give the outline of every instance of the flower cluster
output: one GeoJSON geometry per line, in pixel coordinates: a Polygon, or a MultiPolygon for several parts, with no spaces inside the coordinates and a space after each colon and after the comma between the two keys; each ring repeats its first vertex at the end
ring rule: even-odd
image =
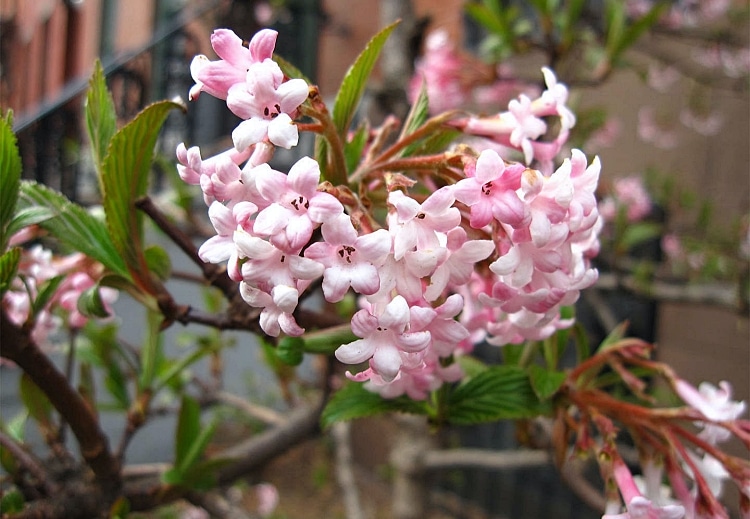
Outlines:
{"type": "MultiPolygon", "coordinates": [[[[17,276],[3,297],[2,304],[12,322],[18,326],[32,324],[32,338],[38,345],[48,345],[52,337],[65,325],[72,329],[84,328],[91,316],[83,313],[78,304],[82,294],[95,287],[102,268],[80,253],[57,257],[51,251],[38,244],[23,248],[17,276]],[[45,301],[38,299],[48,285],[55,287],[54,294],[45,301]]],[[[118,299],[119,291],[108,287],[97,287],[103,312],[110,316],[114,314],[111,305],[118,299]]],[[[32,228],[25,228],[11,238],[10,245],[22,245],[35,236],[32,228]]]]}
{"type": "MultiPolygon", "coordinates": [[[[204,160],[198,148],[177,147],[179,175],[187,182],[201,186],[215,234],[198,251],[204,261],[224,263],[247,304],[261,309],[259,324],[266,334],[298,336],[305,332],[294,316],[302,294],[319,281],[326,302],[339,303],[350,290],[360,296],[360,310],[351,317],[351,330],[359,339],[338,348],[335,357],[347,364],[369,363],[367,370],[347,376],[388,397],[405,394],[421,400],[444,382],[461,378],[460,368],[447,359],[470,349],[480,339],[499,345],[546,337],[573,322],[560,317],[561,306],[573,304],[581,289],[591,285],[598,275],[588,262],[598,249],[599,214],[594,196],[600,169],[598,159],[588,166],[586,157],[577,149],[552,173],[551,165],[576,118],[565,105],[567,90],[548,69],[543,70],[548,89],[533,101],[525,96],[511,103],[511,111],[492,118],[509,143],[551,167],[547,173],[504,161],[495,151],[449,152],[458,157],[452,182],[417,181],[400,174],[398,182],[383,175],[369,178],[368,190],[381,190],[384,203],[365,212],[365,204],[349,189],[322,182],[319,163],[304,156],[285,174],[268,165],[275,147],[296,145],[298,129],[292,122],[309,90],[302,80],[285,79],[271,58],[276,35],[272,30],[260,31],[246,49],[231,31],[217,30],[211,40],[220,61],[196,57],[191,68],[196,83],[190,97],[204,91],[226,100],[230,109],[244,119],[233,133],[234,148],[204,160]],[[541,117],[559,116],[563,126],[555,142],[536,142],[547,129],[541,117]],[[283,130],[274,128],[282,120],[283,130]]],[[[484,120],[474,119],[459,123],[467,133],[480,133],[484,120]]]]}
{"type": "Polygon", "coordinates": [[[615,221],[619,211],[623,211],[628,222],[633,223],[640,221],[647,217],[652,212],[652,201],[643,180],[640,176],[629,176],[617,179],[613,183],[612,188],[612,192],[603,198],[599,204],[599,210],[603,218],[607,221],[615,221]]]}

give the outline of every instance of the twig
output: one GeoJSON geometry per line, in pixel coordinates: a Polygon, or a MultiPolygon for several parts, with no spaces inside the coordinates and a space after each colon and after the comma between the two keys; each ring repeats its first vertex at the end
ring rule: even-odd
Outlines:
{"type": "Polygon", "coordinates": [[[204,509],[213,517],[220,519],[252,519],[255,517],[248,514],[216,491],[212,492],[189,492],[185,497],[189,502],[204,509]]]}
{"type": "Polygon", "coordinates": [[[563,480],[574,493],[591,508],[598,511],[604,511],[606,507],[606,497],[590,483],[585,478],[582,472],[582,461],[570,458],[561,468],[560,473],[563,480]]]}
{"type": "Polygon", "coordinates": [[[336,473],[339,485],[342,491],[345,512],[347,519],[363,519],[362,507],[352,466],[352,453],[350,440],[351,422],[338,422],[332,426],[332,434],[335,446],[336,473]]]}
{"type": "Polygon", "coordinates": [[[16,363],[45,394],[51,403],[70,426],[79,444],[82,455],[86,462],[93,471],[101,488],[116,491],[121,484],[120,465],[110,450],[108,439],[91,409],[78,392],[73,388],[68,380],[20,327],[11,321],[4,311],[0,311],[0,333],[2,348],[0,355],[16,363]]]}
{"type": "Polygon", "coordinates": [[[583,290],[582,294],[584,301],[591,307],[603,329],[607,331],[613,330],[619,324],[617,318],[608,304],[604,299],[599,289],[599,285],[583,290]]]}
{"type": "Polygon", "coordinates": [[[36,479],[46,495],[51,496],[55,494],[58,490],[58,486],[48,479],[46,472],[39,461],[31,454],[25,451],[23,448],[4,433],[0,431],[0,443],[17,461],[30,474],[36,479]]]}
{"type": "Polygon", "coordinates": [[[544,466],[552,464],[549,452],[538,450],[517,450],[497,451],[481,449],[458,448],[446,450],[430,450],[425,452],[422,461],[425,470],[444,470],[462,467],[483,468],[494,470],[544,466]]]}
{"type": "Polygon", "coordinates": [[[257,405],[247,401],[236,395],[223,391],[216,392],[216,401],[232,406],[236,408],[248,415],[270,425],[283,425],[287,420],[283,415],[269,408],[257,405]]]}

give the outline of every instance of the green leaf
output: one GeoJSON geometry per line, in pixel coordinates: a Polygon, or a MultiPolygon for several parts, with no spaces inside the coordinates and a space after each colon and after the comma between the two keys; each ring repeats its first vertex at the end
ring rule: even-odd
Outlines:
{"type": "Polygon", "coordinates": [[[304,351],[307,353],[332,354],[338,347],[358,339],[351,330],[350,324],[345,324],[334,327],[308,332],[301,337],[304,341],[304,351]]]}
{"type": "Polygon", "coordinates": [[[599,347],[599,352],[605,351],[605,350],[615,346],[624,338],[629,324],[628,322],[622,322],[615,327],[607,336],[602,342],[599,347]]]}
{"type": "Polygon", "coordinates": [[[565,380],[566,376],[564,372],[546,369],[536,364],[531,364],[528,369],[528,373],[532,388],[540,401],[545,401],[552,397],[560,388],[565,380]]]}
{"type": "Polygon", "coordinates": [[[161,127],[170,111],[174,109],[183,109],[183,105],[170,101],[162,101],[150,105],[138,114],[135,118],[112,137],[108,152],[102,163],[103,204],[111,239],[116,249],[122,256],[131,273],[141,288],[148,289],[150,281],[147,265],[143,250],[143,214],[135,206],[135,201],[146,194],[156,141],[161,127]]]}
{"type": "Polygon", "coordinates": [[[162,336],[160,333],[163,320],[163,314],[147,310],[146,321],[147,319],[147,328],[143,346],[141,353],[141,371],[139,381],[139,386],[142,391],[151,388],[157,373],[157,369],[163,358],[163,345],[162,336]]]}
{"type": "Polygon", "coordinates": [[[88,289],[81,293],[77,302],[77,308],[84,316],[96,318],[105,318],[111,316],[105,305],[101,297],[100,288],[97,284],[88,289]]]}
{"type": "Polygon", "coordinates": [[[128,279],[130,276],[120,255],[114,246],[104,223],[89,213],[82,207],[69,201],[66,197],[59,193],[34,182],[22,182],[19,205],[24,208],[39,206],[45,207],[52,212],[54,216],[41,222],[40,226],[51,233],[64,245],[80,252],[100,262],[108,269],[128,279]]]}
{"type": "Polygon", "coordinates": [[[12,282],[16,275],[21,255],[21,249],[17,247],[14,247],[0,256],[0,298],[9,289],[12,282]]]}
{"type": "Polygon", "coordinates": [[[351,382],[334,394],[323,411],[321,417],[321,426],[326,429],[337,422],[366,417],[388,412],[399,412],[415,414],[427,414],[427,408],[425,402],[418,402],[405,397],[400,397],[393,399],[385,399],[378,394],[366,390],[361,383],[351,382]]]}
{"type": "Polygon", "coordinates": [[[623,251],[627,251],[638,245],[657,238],[662,234],[662,225],[651,222],[639,222],[627,226],[618,242],[618,247],[623,251]]]}
{"type": "Polygon", "coordinates": [[[7,116],[0,118],[0,252],[4,252],[10,235],[7,226],[14,214],[17,202],[22,166],[16,138],[12,130],[12,112],[8,112],[7,116]]]}
{"type": "Polygon", "coordinates": [[[200,461],[200,459],[214,434],[218,425],[218,421],[214,421],[205,427],[199,428],[199,432],[190,445],[182,461],[177,468],[181,473],[186,474],[190,468],[200,461]]]}
{"type": "Polygon", "coordinates": [[[171,260],[168,254],[164,248],[157,245],[152,245],[145,248],[144,255],[149,271],[156,275],[161,281],[166,281],[171,275],[172,269],[171,260]]]}
{"type": "Polygon", "coordinates": [[[358,165],[362,159],[362,155],[369,136],[369,128],[367,124],[362,123],[352,137],[344,146],[344,155],[347,171],[355,171],[358,165]]]}
{"type": "Polygon", "coordinates": [[[200,406],[197,400],[188,395],[183,394],[175,433],[175,467],[181,467],[185,462],[189,454],[191,447],[200,433],[200,406]]]}
{"type": "Polygon", "coordinates": [[[101,174],[102,166],[111,140],[116,131],[116,113],[114,104],[111,94],[108,90],[101,62],[96,60],[94,71],[90,80],[85,103],[85,115],[88,133],[91,143],[93,159],[97,172],[101,174]]]}
{"type": "Polygon", "coordinates": [[[21,377],[19,391],[21,400],[28,411],[30,416],[39,423],[42,429],[49,431],[52,429],[52,405],[47,397],[44,393],[32,380],[25,372],[21,377]]]}
{"type": "Polygon", "coordinates": [[[619,40],[617,47],[614,50],[613,59],[615,59],[631,46],[649,29],[658,21],[662,14],[669,6],[670,2],[661,1],[652,6],[648,13],[634,21],[624,32],[619,40]]]}
{"type": "Polygon", "coordinates": [[[12,488],[3,494],[0,498],[0,512],[5,518],[6,514],[12,515],[18,512],[22,512],[25,504],[25,499],[22,493],[17,488],[12,488]]]}
{"type": "Polygon", "coordinates": [[[540,402],[535,393],[525,371],[517,366],[502,365],[491,367],[459,386],[449,394],[446,417],[450,423],[457,425],[467,425],[506,419],[532,418],[550,412],[551,407],[540,402]]]}
{"type": "Polygon", "coordinates": [[[426,83],[423,82],[421,86],[419,94],[416,100],[412,106],[408,114],[401,133],[400,138],[401,139],[415,131],[427,121],[429,113],[429,102],[426,87],[426,83]]]}
{"type": "Polygon", "coordinates": [[[8,225],[7,230],[7,235],[11,236],[22,229],[29,226],[39,224],[53,217],[54,213],[50,208],[38,206],[31,207],[25,207],[18,210],[8,225]]]}
{"type": "Polygon", "coordinates": [[[299,337],[283,337],[279,342],[276,348],[276,354],[279,359],[287,365],[294,366],[301,364],[304,356],[304,340],[299,337]]]}
{"type": "Polygon", "coordinates": [[[47,304],[54,295],[65,277],[64,275],[60,275],[47,280],[38,287],[38,292],[36,297],[32,303],[31,311],[33,316],[36,316],[47,304]]]}
{"type": "Polygon", "coordinates": [[[314,83],[298,68],[293,64],[277,54],[274,54],[272,58],[279,66],[285,76],[291,79],[303,79],[309,85],[314,83]]]}
{"type": "Polygon", "coordinates": [[[399,23],[398,21],[386,27],[373,37],[346,73],[334,102],[333,111],[333,120],[336,128],[340,135],[345,135],[363,93],[371,72],[386,40],[399,23]]]}

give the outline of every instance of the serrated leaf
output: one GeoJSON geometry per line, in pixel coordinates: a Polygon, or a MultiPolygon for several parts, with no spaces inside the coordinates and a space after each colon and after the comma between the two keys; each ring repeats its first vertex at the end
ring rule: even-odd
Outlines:
{"type": "Polygon", "coordinates": [[[49,207],[34,206],[32,207],[25,207],[18,210],[8,225],[7,230],[7,236],[12,236],[17,232],[28,226],[39,224],[53,217],[54,213],[49,207]]]}
{"type": "Polygon", "coordinates": [[[94,71],[90,79],[85,104],[85,115],[88,133],[91,144],[93,158],[97,172],[101,174],[102,165],[112,138],[116,131],[116,113],[114,103],[108,88],[101,63],[98,59],[95,64],[94,71]]]}
{"type": "Polygon", "coordinates": [[[393,399],[385,399],[378,394],[366,390],[361,383],[351,382],[334,394],[323,411],[321,417],[321,427],[326,429],[337,422],[372,416],[388,412],[400,412],[414,414],[427,414],[427,406],[422,402],[418,402],[405,397],[400,397],[393,399]]]}
{"type": "Polygon", "coordinates": [[[63,195],[37,183],[24,181],[21,185],[21,195],[19,201],[19,205],[24,208],[39,206],[45,207],[52,212],[55,216],[40,222],[40,226],[48,231],[64,245],[80,252],[98,261],[108,269],[130,280],[129,275],[122,258],[114,246],[104,223],[89,213],[82,207],[70,201],[63,195]]]}
{"type": "Polygon", "coordinates": [[[122,256],[131,274],[141,288],[148,289],[150,277],[143,251],[143,214],[135,206],[135,201],[146,194],[156,141],[161,127],[170,111],[174,109],[182,109],[183,105],[170,101],[162,101],[150,105],[140,112],[135,118],[112,137],[108,151],[102,165],[103,204],[111,239],[116,249],[122,256]]]}
{"type": "Polygon", "coordinates": [[[398,23],[398,21],[386,27],[374,36],[357,58],[345,75],[340,88],[335,99],[332,113],[335,126],[340,135],[346,135],[350,123],[361,98],[370,75],[385,42],[398,23]]]}
{"type": "Polygon", "coordinates": [[[15,135],[12,130],[12,111],[7,116],[0,119],[0,252],[4,251],[10,236],[7,227],[15,212],[21,175],[22,165],[15,135]]]}
{"type": "Polygon", "coordinates": [[[16,275],[21,255],[21,249],[17,247],[14,247],[0,256],[0,298],[10,287],[12,282],[16,275]]]}
{"type": "Polygon", "coordinates": [[[539,400],[544,401],[552,397],[560,388],[565,380],[566,376],[564,372],[546,369],[538,365],[534,364],[528,367],[528,373],[532,388],[539,400]]]}
{"type": "Polygon", "coordinates": [[[456,425],[468,425],[505,419],[518,419],[535,417],[549,412],[551,407],[540,402],[533,389],[525,371],[517,366],[502,365],[489,368],[455,389],[449,395],[446,417],[449,422],[456,425]]]}

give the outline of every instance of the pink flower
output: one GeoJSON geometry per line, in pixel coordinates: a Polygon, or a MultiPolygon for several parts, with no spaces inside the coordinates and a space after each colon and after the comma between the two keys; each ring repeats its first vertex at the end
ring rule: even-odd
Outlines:
{"type": "Polygon", "coordinates": [[[470,207],[470,225],[474,228],[481,228],[489,224],[493,218],[502,223],[506,223],[514,227],[522,225],[527,217],[524,205],[516,192],[521,186],[521,175],[525,168],[519,164],[511,165],[507,167],[502,159],[494,150],[484,150],[477,160],[474,176],[459,181],[455,186],[454,192],[456,199],[470,207]]]}
{"type": "Polygon", "coordinates": [[[189,99],[194,100],[202,90],[219,99],[226,99],[229,90],[233,85],[245,82],[248,70],[253,64],[272,58],[278,32],[268,29],[262,30],[255,34],[247,48],[243,44],[242,39],[229,29],[216,29],[211,37],[211,43],[214,50],[221,60],[211,61],[204,55],[196,56],[190,66],[191,74],[196,83],[190,90],[189,99]]]}
{"type": "Polygon", "coordinates": [[[389,231],[394,235],[394,257],[398,262],[408,251],[440,248],[441,244],[437,233],[444,233],[458,226],[461,218],[459,210],[452,206],[455,200],[451,186],[445,186],[434,192],[421,204],[409,197],[399,190],[389,192],[388,202],[396,211],[388,214],[389,231]]]}
{"type": "Polygon", "coordinates": [[[624,513],[605,513],[602,519],[682,519],[685,515],[685,507],[678,505],[672,505],[658,506],[641,494],[630,471],[619,456],[613,460],[613,476],[628,510],[624,513]]]}
{"type": "Polygon", "coordinates": [[[251,65],[247,72],[247,81],[235,84],[230,87],[227,98],[227,105],[233,113],[246,120],[240,123],[231,134],[236,149],[242,150],[251,145],[267,139],[274,144],[289,149],[298,143],[298,128],[293,124],[291,116],[308,97],[308,86],[303,79],[294,79],[284,82],[284,76],[278,65],[268,58],[262,62],[251,65]]]}
{"type": "Polygon", "coordinates": [[[335,353],[336,358],[345,364],[358,364],[372,358],[371,368],[386,381],[392,381],[398,374],[408,355],[420,352],[427,347],[431,338],[429,331],[409,332],[409,324],[411,319],[409,306],[404,298],[398,295],[386,305],[375,305],[372,310],[360,310],[352,317],[352,332],[362,339],[340,346],[335,353]]]}
{"type": "Polygon", "coordinates": [[[258,235],[267,236],[274,245],[287,251],[298,251],[309,242],[314,228],[328,219],[334,218],[343,212],[343,206],[333,195],[317,190],[320,177],[320,168],[316,161],[308,157],[303,157],[292,166],[288,175],[268,168],[264,174],[256,177],[255,182],[260,195],[271,204],[261,210],[256,217],[253,232],[258,235]]]}
{"type": "Polygon", "coordinates": [[[436,31],[429,34],[426,40],[424,54],[415,64],[415,73],[410,82],[409,89],[409,98],[413,103],[417,98],[421,89],[425,86],[429,101],[429,109],[431,114],[436,114],[460,107],[467,99],[467,89],[462,86],[461,75],[465,64],[452,45],[445,31],[436,31]]]}
{"type": "Polygon", "coordinates": [[[238,252],[234,240],[234,232],[240,229],[248,230],[250,223],[250,217],[257,211],[257,207],[250,202],[240,202],[232,208],[227,207],[219,202],[213,202],[209,208],[208,215],[217,235],[210,238],[200,246],[198,254],[202,261],[212,263],[220,263],[228,260],[228,269],[230,277],[236,281],[241,280],[238,268],[238,252]]]}
{"type": "MultiPolygon", "coordinates": [[[[745,401],[731,401],[732,391],[731,385],[725,381],[720,382],[718,387],[706,382],[701,383],[697,389],[685,380],[677,379],[674,383],[674,388],[678,395],[690,406],[698,411],[708,420],[712,422],[721,422],[735,420],[745,412],[745,401]]],[[[708,423],[704,425],[704,429],[700,434],[705,440],[715,444],[729,439],[731,433],[722,427],[708,423]]]]}
{"type": "Polygon", "coordinates": [[[322,224],[322,236],[324,241],[311,244],[304,252],[304,256],[322,263],[325,267],[322,286],[325,298],[330,302],[340,301],[350,286],[359,294],[371,295],[377,292],[381,286],[377,267],[381,266],[391,249],[392,239],[386,230],[380,229],[362,236],[358,236],[349,216],[342,213],[322,224]]]}

